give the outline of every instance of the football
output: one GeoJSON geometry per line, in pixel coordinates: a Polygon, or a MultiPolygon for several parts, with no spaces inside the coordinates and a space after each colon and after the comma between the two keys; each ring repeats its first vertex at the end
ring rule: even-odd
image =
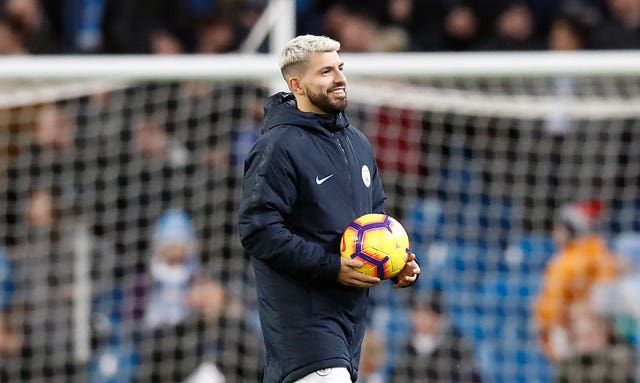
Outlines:
{"type": "Polygon", "coordinates": [[[406,263],[408,255],[411,251],[408,236],[403,226],[391,216],[383,214],[366,214],[352,221],[345,230],[341,238],[341,256],[360,260],[365,264],[357,269],[362,273],[382,279],[392,278],[400,272],[406,263]]]}

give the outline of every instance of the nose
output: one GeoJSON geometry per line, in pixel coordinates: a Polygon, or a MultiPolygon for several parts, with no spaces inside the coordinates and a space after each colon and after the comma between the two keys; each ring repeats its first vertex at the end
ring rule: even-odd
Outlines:
{"type": "Polygon", "coordinates": [[[347,81],[345,74],[342,71],[338,70],[336,75],[334,78],[334,83],[338,84],[342,84],[346,85],[347,81]]]}

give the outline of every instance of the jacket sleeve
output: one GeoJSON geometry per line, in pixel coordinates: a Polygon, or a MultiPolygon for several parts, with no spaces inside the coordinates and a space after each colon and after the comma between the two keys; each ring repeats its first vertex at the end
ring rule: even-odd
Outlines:
{"type": "Polygon", "coordinates": [[[243,181],[243,194],[240,204],[239,230],[242,244],[249,255],[266,262],[272,267],[302,280],[336,282],[340,267],[340,255],[327,253],[320,244],[310,242],[290,231],[285,224],[284,217],[292,211],[297,195],[295,168],[289,154],[282,148],[272,142],[261,141],[254,149],[245,163],[245,173],[243,181]]]}

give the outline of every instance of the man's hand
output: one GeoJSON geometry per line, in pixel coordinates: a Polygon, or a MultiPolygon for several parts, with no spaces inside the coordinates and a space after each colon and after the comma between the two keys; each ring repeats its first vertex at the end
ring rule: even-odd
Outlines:
{"type": "Polygon", "coordinates": [[[421,271],[420,267],[415,259],[416,257],[414,253],[409,253],[408,255],[406,264],[396,277],[396,284],[392,287],[397,288],[401,288],[409,286],[416,281],[421,271]]]}
{"type": "Polygon", "coordinates": [[[338,277],[338,282],[344,285],[364,288],[374,286],[380,283],[380,278],[369,276],[355,269],[364,265],[362,261],[357,260],[344,257],[340,257],[341,261],[341,265],[338,277]]]}

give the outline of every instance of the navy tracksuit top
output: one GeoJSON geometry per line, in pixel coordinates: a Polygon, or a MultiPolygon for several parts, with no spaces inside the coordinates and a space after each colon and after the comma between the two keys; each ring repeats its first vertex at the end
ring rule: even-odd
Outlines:
{"type": "Polygon", "coordinates": [[[239,222],[239,229],[242,243],[252,261],[256,276],[260,318],[267,354],[263,383],[284,383],[293,382],[316,370],[332,367],[347,367],[354,382],[357,376],[361,342],[364,336],[368,289],[343,286],[336,281],[340,266],[339,243],[342,232],[353,219],[367,213],[383,213],[385,197],[372,149],[366,137],[351,126],[344,113],[322,114],[302,112],[297,109],[293,95],[279,92],[265,101],[265,115],[261,136],[246,159],[239,222]]]}

